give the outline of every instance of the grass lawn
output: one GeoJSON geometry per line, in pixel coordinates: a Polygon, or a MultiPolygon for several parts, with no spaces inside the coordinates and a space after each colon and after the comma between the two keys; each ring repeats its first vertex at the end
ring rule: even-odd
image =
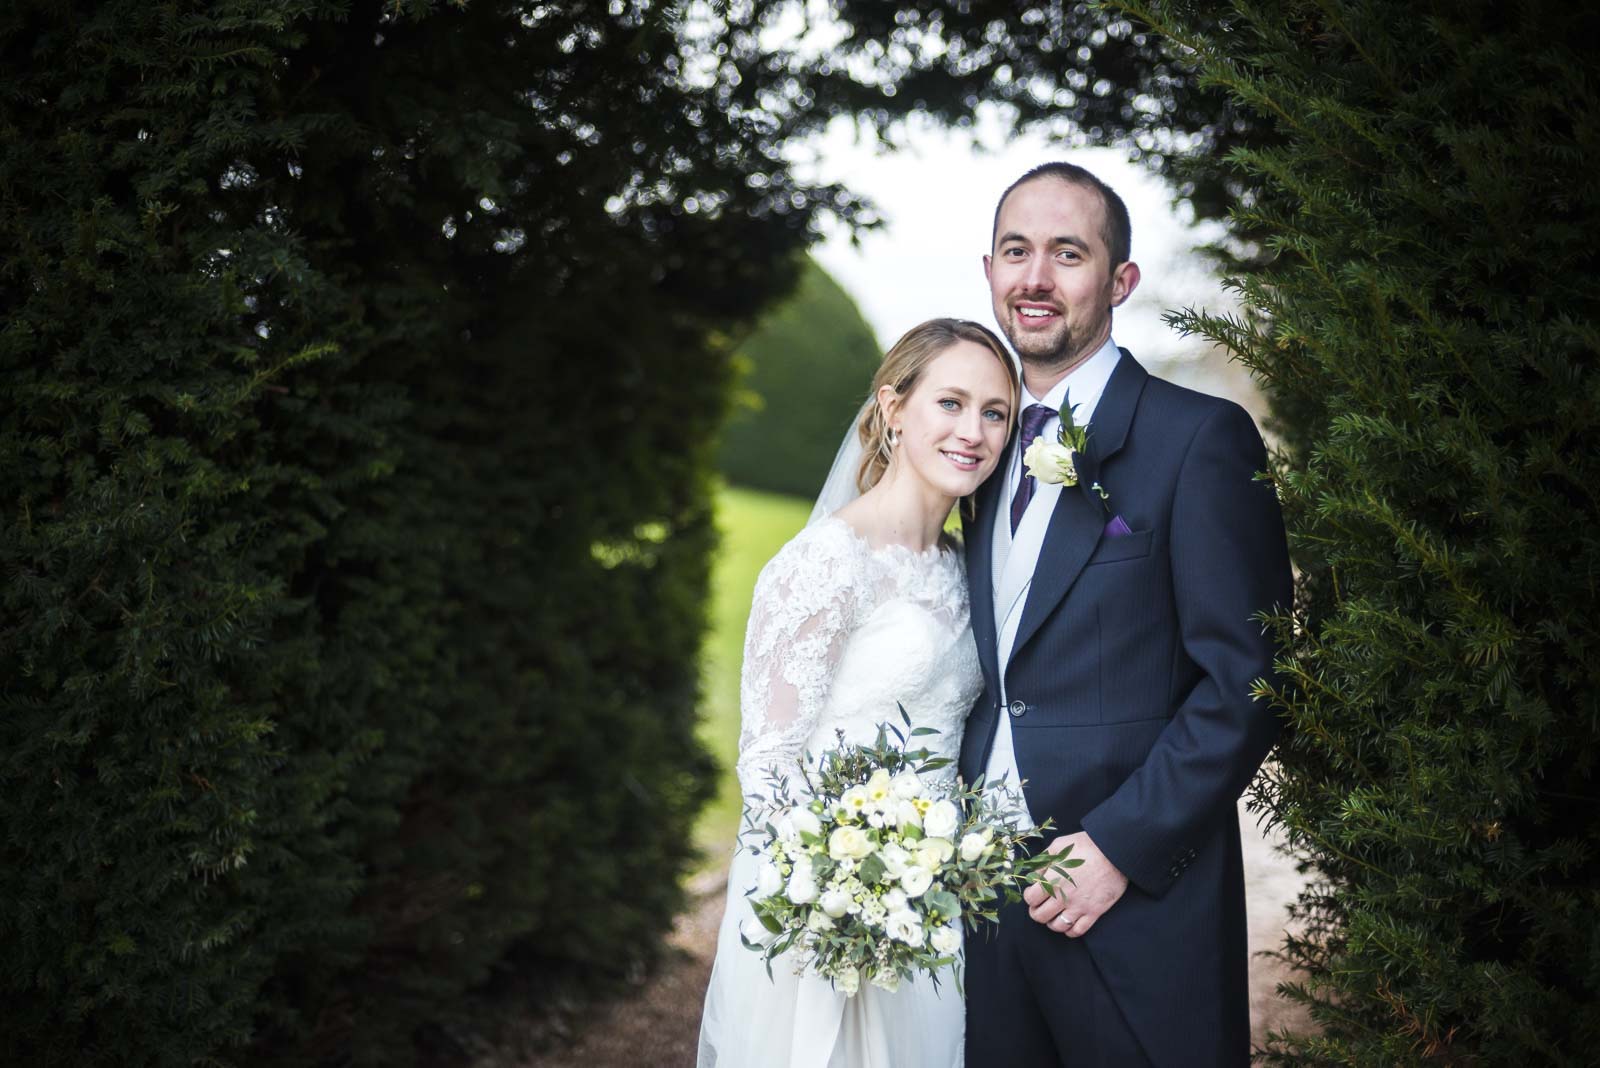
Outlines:
{"type": "Polygon", "coordinates": [[[719,762],[718,793],[701,815],[695,830],[695,842],[702,852],[701,870],[718,870],[726,864],[740,817],[740,795],[734,772],[740,726],[739,679],[744,634],[753,588],[760,569],[785,542],[803,527],[812,507],[812,501],[726,486],[717,497],[717,521],[722,540],[712,571],[711,626],[701,654],[702,699],[699,736],[719,762]]]}

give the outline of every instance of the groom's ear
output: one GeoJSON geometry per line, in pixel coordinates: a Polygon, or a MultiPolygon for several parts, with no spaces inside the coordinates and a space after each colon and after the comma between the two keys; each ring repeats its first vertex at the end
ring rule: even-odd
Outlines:
{"type": "Polygon", "coordinates": [[[1125,302],[1140,282],[1142,275],[1137,264],[1131,260],[1117,266],[1113,273],[1110,305],[1113,309],[1125,302]]]}
{"type": "Polygon", "coordinates": [[[983,269],[986,282],[990,282],[991,266],[991,254],[984,254],[982,257],[983,269]]]}

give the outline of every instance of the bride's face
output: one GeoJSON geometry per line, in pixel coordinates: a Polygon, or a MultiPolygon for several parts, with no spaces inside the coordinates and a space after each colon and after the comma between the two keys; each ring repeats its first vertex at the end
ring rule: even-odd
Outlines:
{"type": "Polygon", "coordinates": [[[959,340],[930,361],[909,394],[900,399],[888,422],[899,431],[896,461],[934,488],[954,498],[972,493],[994,469],[1008,439],[1012,419],[1009,378],[993,351],[975,342],[959,340]]]}

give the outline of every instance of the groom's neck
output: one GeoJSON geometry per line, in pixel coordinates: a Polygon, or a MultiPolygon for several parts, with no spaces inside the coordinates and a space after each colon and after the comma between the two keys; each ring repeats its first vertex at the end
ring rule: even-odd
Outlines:
{"type": "Polygon", "coordinates": [[[1110,322],[1088,345],[1076,348],[1069,354],[1047,362],[1022,359],[1022,382],[1032,397],[1042,399],[1059,383],[1098,351],[1110,337],[1110,322]]]}

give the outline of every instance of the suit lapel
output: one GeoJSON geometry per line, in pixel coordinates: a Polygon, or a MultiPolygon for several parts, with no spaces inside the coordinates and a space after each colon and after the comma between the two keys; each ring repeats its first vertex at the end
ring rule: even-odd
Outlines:
{"type": "MultiPolygon", "coordinates": [[[[1072,586],[1098,544],[1108,517],[1085,486],[1063,489],[1051,516],[1012,649],[1013,659],[1072,586]]],[[[1096,473],[1123,447],[1140,394],[1149,376],[1124,348],[1090,421],[1087,451],[1090,469],[1096,473]]]]}

